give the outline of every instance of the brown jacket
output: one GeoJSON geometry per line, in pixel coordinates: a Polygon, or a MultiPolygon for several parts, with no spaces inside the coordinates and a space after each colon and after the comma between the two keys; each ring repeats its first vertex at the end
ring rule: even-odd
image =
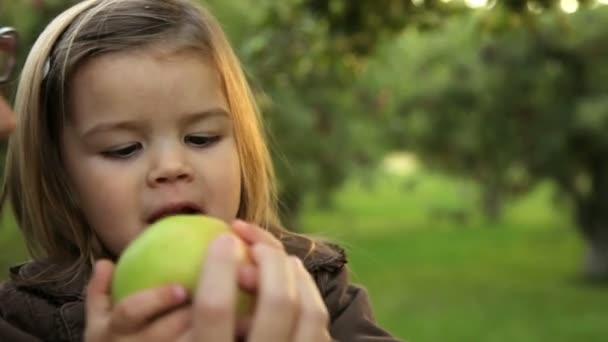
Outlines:
{"type": "MultiPolygon", "coordinates": [[[[19,280],[41,268],[40,263],[32,262],[11,268],[11,281],[0,286],[0,342],[61,341],[83,341],[84,319],[83,289],[86,279],[67,284],[51,284],[47,286],[31,286],[19,285],[19,280]]],[[[321,292],[331,316],[330,333],[335,341],[371,342],[399,342],[375,324],[366,290],[349,283],[345,257],[343,252],[333,246],[329,253],[316,253],[303,258],[305,265],[314,278],[321,292]]],[[[289,252],[303,257],[301,250],[286,245],[289,252]]]]}

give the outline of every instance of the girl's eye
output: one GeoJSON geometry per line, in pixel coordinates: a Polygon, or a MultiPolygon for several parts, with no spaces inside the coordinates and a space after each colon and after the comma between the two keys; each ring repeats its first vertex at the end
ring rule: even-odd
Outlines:
{"type": "Polygon", "coordinates": [[[220,140],[220,136],[214,136],[194,135],[188,135],[184,139],[186,143],[196,147],[206,147],[220,140]]]}
{"type": "Polygon", "coordinates": [[[131,143],[133,144],[124,145],[117,148],[102,152],[104,156],[112,158],[120,158],[125,159],[130,157],[137,153],[142,147],[141,143],[131,143]]]}

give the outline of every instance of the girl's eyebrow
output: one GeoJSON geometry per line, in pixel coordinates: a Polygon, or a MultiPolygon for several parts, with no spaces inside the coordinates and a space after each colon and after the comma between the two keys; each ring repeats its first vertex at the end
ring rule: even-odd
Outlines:
{"type": "Polygon", "coordinates": [[[217,117],[230,120],[230,116],[228,111],[220,107],[215,107],[217,108],[212,108],[204,111],[187,114],[180,115],[181,119],[181,123],[187,125],[196,122],[201,121],[212,118],[217,117]]]}
{"type": "MultiPolygon", "coordinates": [[[[87,138],[106,131],[117,130],[137,130],[140,122],[140,120],[123,120],[125,121],[107,122],[99,123],[88,129],[82,134],[83,138],[87,138]]],[[[219,107],[203,111],[189,114],[178,115],[181,117],[180,122],[181,124],[186,125],[196,122],[205,120],[216,117],[222,118],[230,120],[230,116],[227,110],[219,107]]]]}
{"type": "Polygon", "coordinates": [[[104,122],[97,124],[93,125],[93,127],[86,129],[82,135],[83,138],[89,138],[97,134],[102,133],[107,131],[118,130],[136,130],[138,121],[136,120],[126,120],[124,121],[108,122],[104,122]]]}

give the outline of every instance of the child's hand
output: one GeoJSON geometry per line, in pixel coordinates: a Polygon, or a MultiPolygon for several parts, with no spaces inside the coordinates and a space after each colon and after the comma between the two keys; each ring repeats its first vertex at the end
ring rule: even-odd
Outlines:
{"type": "Polygon", "coordinates": [[[269,233],[257,227],[238,220],[233,225],[233,231],[249,245],[257,270],[238,268],[238,240],[233,237],[226,236],[217,240],[212,244],[194,300],[191,341],[234,342],[236,330],[240,331],[239,335],[246,336],[246,341],[255,342],[288,342],[331,341],[327,330],[329,317],[321,296],[313,280],[298,258],[286,254],[281,243],[269,233]],[[237,326],[234,308],[237,290],[236,279],[240,279],[239,284],[249,283],[248,287],[256,289],[257,295],[256,309],[250,322],[247,327],[237,326]]]}
{"type": "Polygon", "coordinates": [[[179,307],[188,301],[185,289],[177,286],[165,286],[143,291],[130,296],[113,306],[110,297],[110,287],[113,270],[113,264],[109,261],[103,260],[97,262],[93,276],[88,285],[86,299],[86,320],[85,341],[89,342],[132,341],[176,341],[190,327],[191,311],[189,307],[179,307]]]}

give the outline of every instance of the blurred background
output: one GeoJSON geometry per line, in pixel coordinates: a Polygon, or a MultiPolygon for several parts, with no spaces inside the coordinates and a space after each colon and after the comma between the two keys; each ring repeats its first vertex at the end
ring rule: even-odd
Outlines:
{"type": "MultiPolygon", "coordinates": [[[[221,21],[246,69],[266,121],[279,178],[284,220],[292,230],[329,238],[347,248],[354,281],[368,287],[379,323],[396,335],[410,341],[554,341],[607,341],[608,303],[608,0],[511,0],[505,1],[471,0],[209,0],[204,2],[221,21]]],[[[18,27],[23,40],[22,59],[35,38],[52,17],[76,1],[62,0],[0,0],[0,24],[18,27]]],[[[0,267],[5,278],[7,266],[28,258],[12,218],[5,214],[0,232],[0,267]]],[[[5,91],[10,98],[14,84],[5,91]]]]}

